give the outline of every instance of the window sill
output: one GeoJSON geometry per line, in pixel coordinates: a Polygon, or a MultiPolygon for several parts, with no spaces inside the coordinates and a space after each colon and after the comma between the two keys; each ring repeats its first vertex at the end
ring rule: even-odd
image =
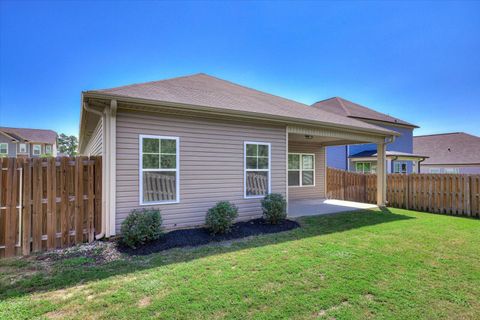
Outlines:
{"type": "Polygon", "coordinates": [[[147,206],[156,205],[173,204],[177,204],[181,202],[176,200],[175,200],[173,201],[169,201],[153,202],[144,203],[140,202],[139,205],[142,206],[147,206]]]}

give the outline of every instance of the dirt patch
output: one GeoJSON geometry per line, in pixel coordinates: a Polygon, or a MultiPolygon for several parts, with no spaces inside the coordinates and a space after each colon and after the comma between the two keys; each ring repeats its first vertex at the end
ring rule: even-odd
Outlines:
{"type": "Polygon", "coordinates": [[[96,241],[91,243],[79,245],[63,249],[59,249],[36,256],[35,260],[44,262],[48,264],[57,262],[61,262],[66,266],[70,266],[72,267],[79,266],[98,265],[121,259],[121,253],[119,253],[114,242],[104,241],[96,241]]]}
{"type": "Polygon", "coordinates": [[[138,306],[141,308],[142,308],[146,307],[151,304],[151,299],[149,297],[145,297],[143,298],[138,302],[138,306]]]}
{"type": "Polygon", "coordinates": [[[212,235],[207,228],[200,228],[177,230],[172,231],[167,233],[157,240],[149,243],[141,247],[134,249],[118,244],[119,251],[130,255],[145,255],[166,250],[173,248],[186,247],[192,247],[207,244],[213,242],[217,242],[229,240],[240,239],[256,235],[276,233],[291,230],[301,226],[296,222],[291,220],[285,220],[278,224],[273,225],[268,223],[263,219],[256,219],[248,221],[235,223],[232,228],[230,233],[222,235],[212,235]]]}
{"type": "Polygon", "coordinates": [[[339,304],[331,307],[327,309],[323,309],[319,311],[314,314],[314,317],[324,317],[330,312],[336,311],[337,310],[341,308],[350,306],[349,302],[348,301],[344,301],[339,304]]]}

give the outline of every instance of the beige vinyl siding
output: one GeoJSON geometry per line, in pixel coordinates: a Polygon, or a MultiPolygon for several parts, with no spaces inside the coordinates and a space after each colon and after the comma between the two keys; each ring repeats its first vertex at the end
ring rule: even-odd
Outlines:
{"type": "Polygon", "coordinates": [[[99,120],[95,129],[85,149],[84,155],[88,155],[96,156],[98,155],[102,155],[103,132],[103,124],[102,119],[99,119],[99,120]]]}
{"type": "Polygon", "coordinates": [[[286,127],[225,120],[201,119],[151,113],[143,113],[120,110],[117,114],[117,149],[116,168],[117,172],[116,195],[116,226],[117,232],[121,223],[133,208],[152,207],[161,209],[164,225],[167,229],[203,225],[207,210],[221,200],[232,201],[239,209],[239,220],[261,216],[260,199],[244,199],[244,141],[271,143],[271,191],[285,195],[286,191],[286,133],[286,127]],[[179,137],[180,153],[180,202],[176,204],[167,204],[139,206],[139,135],[151,135],[179,137]]]}
{"type": "Polygon", "coordinates": [[[325,148],[315,144],[311,143],[302,143],[291,141],[290,140],[289,145],[288,153],[302,153],[315,154],[315,186],[295,187],[289,187],[288,190],[289,200],[302,199],[325,198],[325,148]]]}

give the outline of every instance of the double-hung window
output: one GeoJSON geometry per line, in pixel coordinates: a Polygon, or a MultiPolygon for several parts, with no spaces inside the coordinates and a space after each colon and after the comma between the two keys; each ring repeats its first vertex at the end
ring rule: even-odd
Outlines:
{"type": "Polygon", "coordinates": [[[8,143],[0,143],[0,156],[7,156],[8,154],[8,143]]]}
{"type": "Polygon", "coordinates": [[[356,162],[355,165],[355,171],[359,173],[370,173],[374,172],[376,168],[373,168],[371,162],[356,162]]]}
{"type": "Polygon", "coordinates": [[[20,143],[19,146],[19,153],[27,153],[27,144],[25,143],[20,143]]]}
{"type": "Polygon", "coordinates": [[[50,155],[52,154],[52,146],[50,145],[45,145],[45,154],[50,155]]]}
{"type": "Polygon", "coordinates": [[[179,203],[179,137],[152,136],[148,135],[141,135],[140,140],[140,204],[145,205],[154,204],[179,203]]]}
{"type": "Polygon", "coordinates": [[[33,155],[41,155],[41,145],[39,144],[34,144],[32,148],[33,148],[32,151],[33,155]]]}
{"type": "Polygon", "coordinates": [[[395,161],[394,163],[394,167],[393,172],[396,173],[400,173],[404,174],[407,173],[407,163],[405,162],[401,162],[395,161]]]}
{"type": "Polygon", "coordinates": [[[288,156],[288,186],[315,186],[315,158],[314,154],[306,154],[290,153],[288,156]]]}
{"type": "Polygon", "coordinates": [[[271,173],[270,169],[271,163],[271,147],[270,143],[250,142],[244,142],[244,165],[245,163],[244,172],[244,198],[253,198],[262,197],[271,192],[271,173]]]}

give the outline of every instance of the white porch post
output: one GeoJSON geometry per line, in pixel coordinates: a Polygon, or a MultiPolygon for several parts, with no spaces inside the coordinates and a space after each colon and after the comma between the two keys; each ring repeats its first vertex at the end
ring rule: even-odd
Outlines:
{"type": "Polygon", "coordinates": [[[377,146],[377,205],[383,208],[386,204],[386,143],[378,143],[377,146]]]}

